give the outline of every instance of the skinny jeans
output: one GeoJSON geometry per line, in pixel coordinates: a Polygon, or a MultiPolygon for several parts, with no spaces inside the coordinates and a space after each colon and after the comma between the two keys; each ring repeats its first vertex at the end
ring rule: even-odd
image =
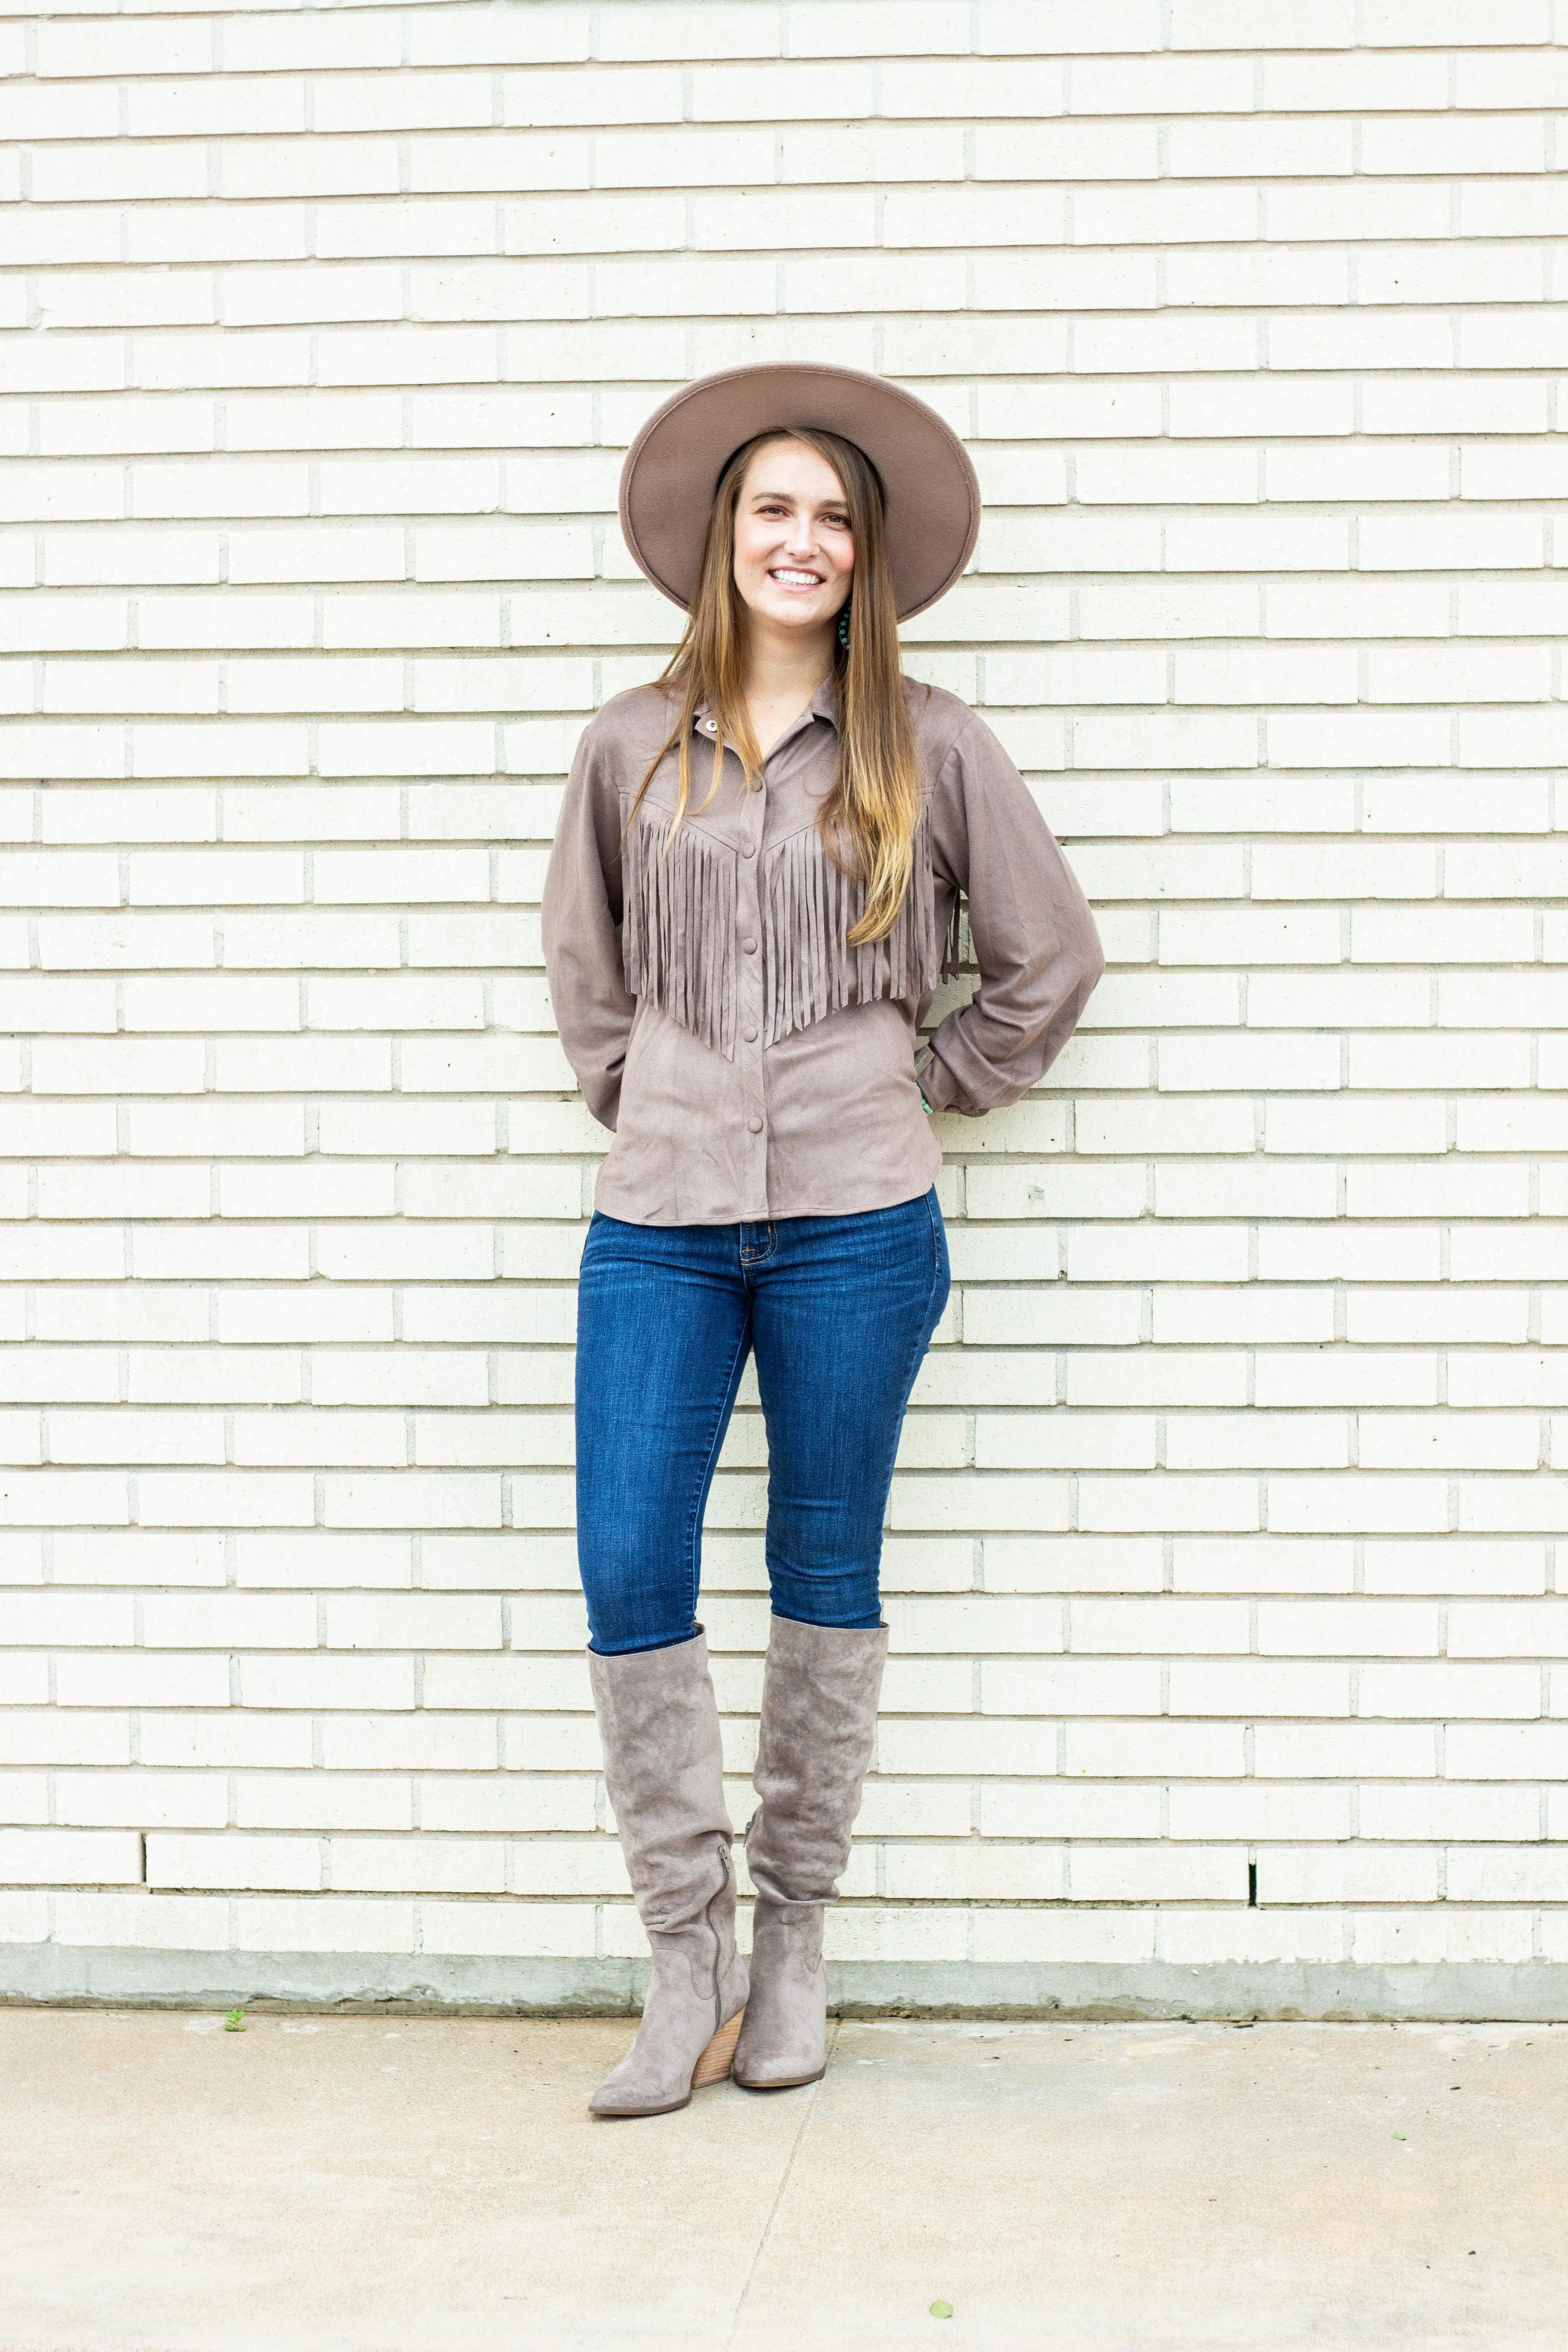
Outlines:
{"type": "Polygon", "coordinates": [[[695,1636],[703,1511],[744,1366],[754,1353],[770,1454],[765,1556],[774,1614],[827,1627],[869,1629],[880,1624],[879,1568],[883,1525],[898,1442],[911,1387],[949,1294],[950,1274],[943,1223],[935,1192],[871,1213],[716,1225],[647,1226],[594,1214],[584,1252],[579,1293],[576,1380],[578,1553],[594,1651],[609,1654],[668,1646],[695,1636]]]}

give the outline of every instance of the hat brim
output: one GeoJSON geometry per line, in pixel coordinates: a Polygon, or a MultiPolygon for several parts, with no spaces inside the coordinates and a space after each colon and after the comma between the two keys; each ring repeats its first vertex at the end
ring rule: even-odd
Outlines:
{"type": "Polygon", "coordinates": [[[752,364],[707,376],[672,394],[642,425],[622,466],[619,499],[621,528],[630,554],[651,583],[676,604],[688,608],[696,591],[714,490],[725,463],[735,449],[759,433],[797,425],[830,431],[856,444],[874,464],[884,486],[886,534],[898,618],[905,620],[932,605],[960,576],[974,547],[981,511],[978,480],[963,445],[941,416],[923,401],[880,377],[824,363],[752,364]]]}

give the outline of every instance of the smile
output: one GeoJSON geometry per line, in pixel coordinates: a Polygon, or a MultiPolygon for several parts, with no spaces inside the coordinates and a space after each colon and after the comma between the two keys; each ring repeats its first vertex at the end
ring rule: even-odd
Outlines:
{"type": "Polygon", "coordinates": [[[767,575],[786,587],[815,588],[824,584],[824,575],[803,570],[787,567],[771,568],[767,575]]]}

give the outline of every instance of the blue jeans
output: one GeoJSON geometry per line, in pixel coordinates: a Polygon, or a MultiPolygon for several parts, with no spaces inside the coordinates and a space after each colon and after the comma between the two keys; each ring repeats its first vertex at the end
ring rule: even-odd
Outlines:
{"type": "Polygon", "coordinates": [[[879,1577],[882,1528],[899,1437],[911,1386],[949,1294],[949,1268],[943,1224],[934,1192],[873,1213],[710,1226],[639,1226],[595,1213],[584,1245],[579,1295],[576,1388],[578,1552],[594,1650],[607,1654],[670,1645],[695,1635],[703,1509],[747,1355],[754,1350],[770,1454],[766,1559],[774,1612],[810,1623],[862,1630],[880,1624],[879,1577]]]}

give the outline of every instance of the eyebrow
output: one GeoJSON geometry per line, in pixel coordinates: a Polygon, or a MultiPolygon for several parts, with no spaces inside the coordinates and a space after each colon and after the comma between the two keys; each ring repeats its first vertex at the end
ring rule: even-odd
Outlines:
{"type": "MultiPolygon", "coordinates": [[[[779,489],[758,488],[748,495],[754,499],[770,499],[785,503],[795,503],[794,494],[779,489]]],[[[849,501],[841,493],[838,497],[815,502],[820,507],[831,507],[847,508],[849,501]]]]}

